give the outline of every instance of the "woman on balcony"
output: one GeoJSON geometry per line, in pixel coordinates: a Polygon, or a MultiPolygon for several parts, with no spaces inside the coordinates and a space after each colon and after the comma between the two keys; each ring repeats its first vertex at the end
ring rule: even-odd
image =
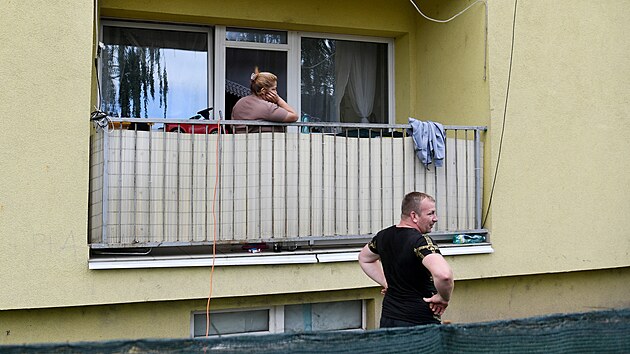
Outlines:
{"type": "MultiPolygon", "coordinates": [[[[232,111],[232,120],[262,120],[274,122],[283,122],[288,123],[297,121],[298,116],[295,110],[283,99],[277,94],[277,77],[273,73],[267,72],[260,72],[257,66],[252,74],[250,86],[251,94],[242,98],[237,102],[232,111]]],[[[234,126],[235,133],[254,132],[270,132],[277,131],[281,132],[285,131],[284,127],[270,126],[234,126]]]]}

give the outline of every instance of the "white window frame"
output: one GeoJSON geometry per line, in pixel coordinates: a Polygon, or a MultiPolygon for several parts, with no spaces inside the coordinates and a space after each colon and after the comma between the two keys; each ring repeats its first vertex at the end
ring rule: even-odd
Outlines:
{"type": "MultiPolygon", "coordinates": [[[[296,32],[267,28],[253,28],[216,25],[215,27],[215,66],[216,78],[214,82],[215,100],[215,111],[224,113],[226,112],[225,101],[226,59],[227,48],[232,48],[287,52],[287,95],[286,99],[287,103],[295,107],[299,96],[299,41],[297,47],[295,44],[296,32]],[[279,31],[287,33],[287,44],[259,43],[239,41],[230,41],[226,40],[227,27],[234,28],[267,31],[279,31]]],[[[224,117],[222,119],[229,119],[230,117],[224,117]]]]}
{"type": "MultiPolygon", "coordinates": [[[[269,307],[260,307],[240,309],[234,309],[212,310],[210,313],[210,319],[214,314],[229,313],[242,313],[263,310],[268,310],[269,315],[268,331],[250,332],[236,333],[217,335],[208,335],[208,337],[232,337],[246,335],[263,335],[275,333],[278,333],[278,328],[284,328],[284,306],[271,306],[269,307]]],[[[190,334],[191,338],[199,338],[205,336],[195,336],[195,316],[200,315],[206,317],[206,311],[192,311],[190,319],[190,334]]]]}
{"type": "Polygon", "coordinates": [[[227,26],[215,26],[215,67],[216,77],[214,90],[216,94],[215,99],[215,111],[219,110],[225,113],[225,83],[226,61],[226,48],[233,48],[282,51],[287,52],[287,102],[301,112],[301,70],[300,63],[302,37],[366,42],[387,44],[388,60],[387,66],[388,80],[388,113],[387,121],[391,124],[395,123],[395,108],[394,59],[394,39],[390,38],[311,32],[300,32],[269,28],[254,28],[238,27],[238,28],[259,30],[280,31],[287,33],[287,44],[278,44],[258,43],[226,40],[227,26]]]}
{"type": "MultiPolygon", "coordinates": [[[[395,124],[395,103],[394,60],[394,38],[376,37],[328,33],[310,32],[296,32],[297,36],[298,48],[301,49],[301,42],[303,37],[312,38],[340,40],[376,43],[382,43],[387,44],[388,60],[387,66],[388,80],[388,113],[387,124],[395,124]]],[[[297,70],[298,77],[297,79],[298,89],[301,82],[301,71],[299,65],[300,59],[299,54],[296,59],[298,66],[297,70]]],[[[298,99],[297,109],[301,112],[301,99],[298,99]]]]}
{"type": "MultiPolygon", "coordinates": [[[[302,37],[366,42],[387,44],[388,58],[387,68],[388,76],[388,123],[395,123],[395,118],[394,45],[394,38],[389,38],[313,32],[301,32],[270,28],[256,28],[238,27],[236,28],[276,31],[281,31],[287,33],[287,44],[256,43],[237,41],[226,41],[227,26],[221,25],[207,26],[200,26],[180,24],[168,24],[145,22],[135,22],[119,20],[102,19],[100,23],[99,39],[102,43],[103,26],[114,26],[132,28],[151,29],[196,32],[206,33],[208,38],[207,65],[207,78],[208,106],[215,108],[210,113],[212,119],[219,119],[221,114],[223,119],[230,119],[224,116],[225,110],[226,48],[233,48],[282,51],[287,53],[287,102],[301,112],[301,72],[300,63],[301,43],[302,37]]],[[[99,64],[98,71],[101,78],[101,68],[99,64]]]]}
{"type": "MultiPolygon", "coordinates": [[[[214,85],[212,85],[215,79],[212,68],[214,67],[214,39],[215,35],[212,26],[205,27],[205,26],[186,25],[154,23],[148,22],[135,22],[119,20],[101,19],[99,27],[99,42],[103,42],[103,36],[104,26],[162,30],[206,33],[208,42],[207,47],[207,98],[208,107],[214,107],[214,85]]],[[[98,74],[102,81],[102,71],[101,68],[102,64],[99,57],[98,74]]],[[[210,113],[212,117],[216,114],[214,108],[210,113]]],[[[101,81],[96,84],[101,85],[101,81]]],[[[96,102],[100,106],[101,102],[96,102]]]]}
{"type": "MultiPolygon", "coordinates": [[[[275,305],[275,306],[247,308],[239,309],[233,309],[211,310],[210,315],[211,319],[213,314],[226,313],[238,313],[263,310],[269,310],[269,320],[268,331],[250,332],[236,333],[220,335],[222,337],[231,337],[247,335],[262,335],[278,333],[284,333],[284,309],[286,305],[275,305]]],[[[361,301],[361,328],[336,330],[335,331],[343,332],[350,331],[362,331],[367,329],[367,307],[366,300],[362,299],[352,299],[348,300],[341,300],[329,301],[332,302],[355,301],[361,301]]],[[[200,338],[204,336],[195,336],[195,316],[198,315],[206,316],[206,311],[192,311],[190,318],[190,334],[191,338],[200,338]]],[[[209,335],[209,337],[219,337],[219,335],[209,335]]],[[[312,304],[316,304],[314,303],[307,303],[301,305],[312,304]]],[[[328,303],[326,302],[316,302],[319,303],[328,303]]],[[[286,304],[289,305],[296,305],[294,304],[286,304]]]]}

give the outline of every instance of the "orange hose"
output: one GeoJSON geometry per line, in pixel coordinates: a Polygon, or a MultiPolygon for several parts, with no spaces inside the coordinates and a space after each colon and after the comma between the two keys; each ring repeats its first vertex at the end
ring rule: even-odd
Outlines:
{"type": "Polygon", "coordinates": [[[213,276],[215,267],[216,251],[216,244],[217,228],[215,208],[216,198],[219,179],[219,143],[221,136],[221,127],[220,123],[221,119],[220,118],[217,120],[218,128],[218,133],[216,141],[215,152],[215,183],[213,189],[212,215],[213,219],[213,232],[212,255],[212,263],[210,275],[209,286],[209,293],[207,301],[206,310],[206,337],[210,336],[209,335],[210,321],[210,310],[211,300],[213,288],[213,276]]]}

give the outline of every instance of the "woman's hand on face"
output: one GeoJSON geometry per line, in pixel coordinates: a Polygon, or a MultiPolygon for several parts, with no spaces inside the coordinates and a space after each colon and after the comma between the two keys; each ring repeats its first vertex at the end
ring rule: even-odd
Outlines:
{"type": "Polygon", "coordinates": [[[279,96],[278,95],[275,91],[266,91],[263,97],[264,99],[265,100],[272,103],[277,103],[278,101],[279,96]]]}

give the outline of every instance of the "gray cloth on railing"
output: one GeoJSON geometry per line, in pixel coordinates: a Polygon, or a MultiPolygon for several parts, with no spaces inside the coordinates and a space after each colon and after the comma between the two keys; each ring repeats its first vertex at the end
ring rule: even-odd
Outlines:
{"type": "Polygon", "coordinates": [[[442,124],[430,121],[422,121],[409,117],[408,120],[411,127],[411,133],[414,141],[416,154],[422,163],[427,167],[433,162],[436,167],[442,167],[445,156],[445,142],[446,138],[442,124]]]}

